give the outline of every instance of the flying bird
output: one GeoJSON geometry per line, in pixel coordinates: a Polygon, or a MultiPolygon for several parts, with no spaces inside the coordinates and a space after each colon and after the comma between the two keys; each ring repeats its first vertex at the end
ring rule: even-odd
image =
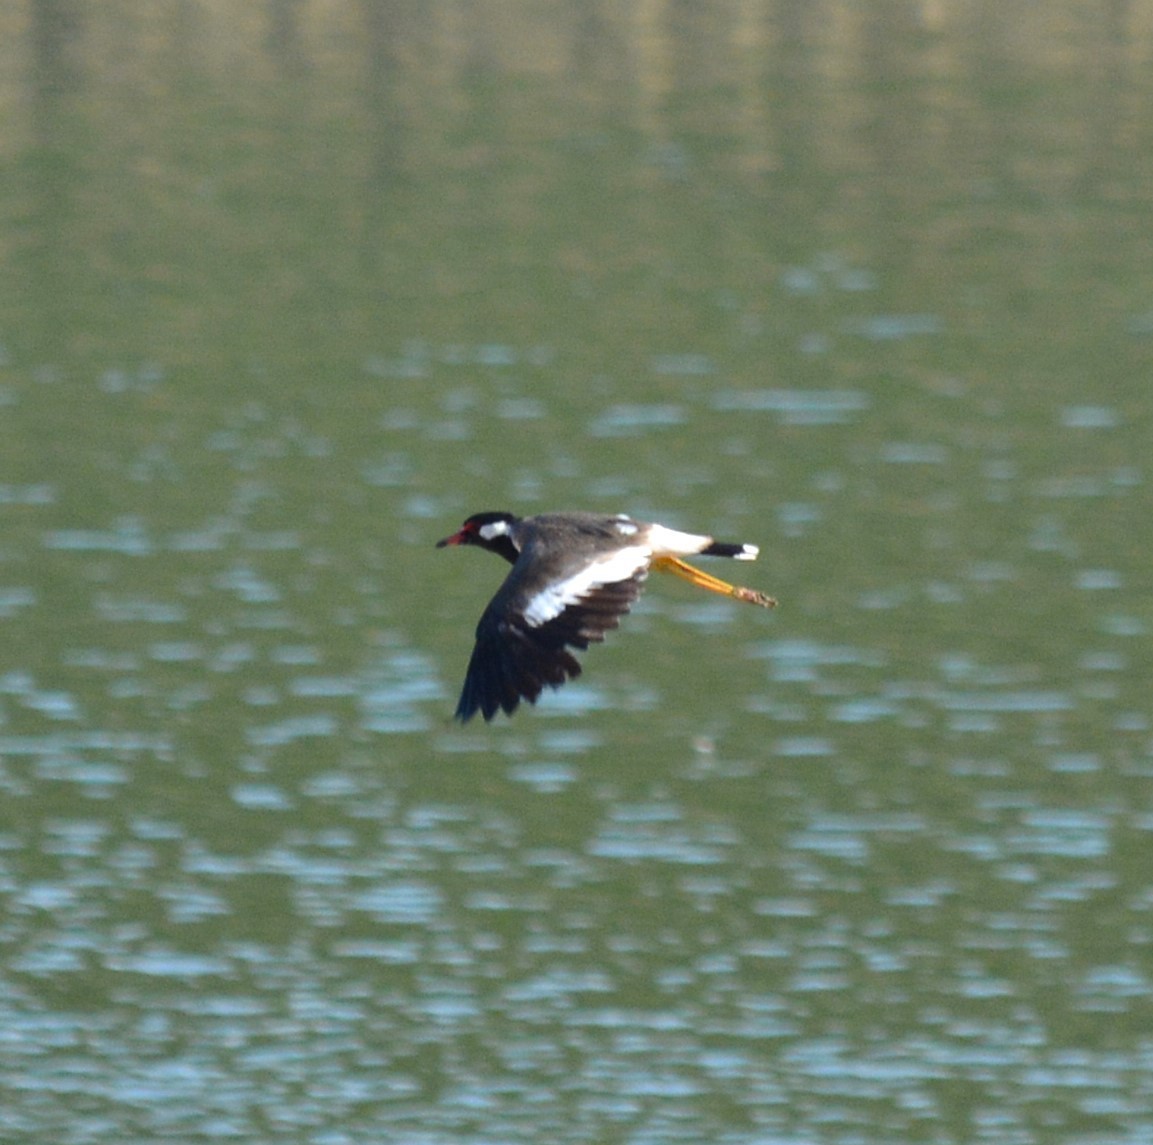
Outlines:
{"type": "Polygon", "coordinates": [[[481,616],[455,717],[465,723],[479,711],[488,722],[501,710],[511,716],[522,699],[535,703],[546,685],[555,689],[581,674],[581,665],[568,649],[586,649],[616,627],[639,596],[650,568],[672,573],[702,588],[770,609],[777,601],[756,590],[731,585],[683,562],[681,556],[698,555],[755,560],[759,551],[756,545],[715,541],[711,536],[686,533],[619,514],[614,516],[580,511],[548,513],[520,518],[508,512],[490,511],[470,515],[457,532],[438,542],[437,547],[475,545],[501,556],[513,566],[481,616]]]}

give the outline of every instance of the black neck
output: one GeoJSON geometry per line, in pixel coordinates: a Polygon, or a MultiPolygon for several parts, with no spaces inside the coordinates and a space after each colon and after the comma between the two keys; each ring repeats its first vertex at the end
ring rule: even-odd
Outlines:
{"type": "Polygon", "coordinates": [[[515,563],[519,556],[519,552],[516,548],[510,536],[506,535],[501,535],[485,543],[485,547],[490,551],[502,557],[511,564],[515,563]]]}

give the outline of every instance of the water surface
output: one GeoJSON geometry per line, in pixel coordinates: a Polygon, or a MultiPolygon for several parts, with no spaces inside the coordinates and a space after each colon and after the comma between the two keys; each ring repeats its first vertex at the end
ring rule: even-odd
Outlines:
{"type": "Polygon", "coordinates": [[[18,124],[7,146],[0,235],[18,272],[0,292],[0,799],[0,1135],[15,1141],[620,1142],[1145,1142],[1153,1130],[1150,655],[1148,429],[1150,208],[1141,8],[1115,28],[1064,4],[1006,9],[1006,36],[953,10],[866,5],[567,11],[523,4],[514,23],[483,7],[268,6],[252,13],[28,4],[2,18],[0,94],[18,124]],[[654,576],[640,605],[566,689],[492,727],[450,721],[477,617],[503,572],[487,555],[431,547],[473,510],[620,509],[763,547],[740,577],[783,602],[769,614],[654,576]]]}

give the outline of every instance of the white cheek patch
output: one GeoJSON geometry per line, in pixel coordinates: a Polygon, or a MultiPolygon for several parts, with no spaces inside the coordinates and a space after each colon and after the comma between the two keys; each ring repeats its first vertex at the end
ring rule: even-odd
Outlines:
{"type": "Polygon", "coordinates": [[[481,525],[477,533],[482,539],[490,541],[495,539],[500,536],[504,536],[509,534],[509,527],[508,522],[502,521],[496,521],[481,525]]]}
{"type": "Polygon", "coordinates": [[[617,515],[615,527],[616,531],[623,536],[632,536],[636,534],[639,528],[637,524],[624,515],[617,515]]]}
{"type": "Polygon", "coordinates": [[[648,566],[650,554],[648,547],[634,546],[618,550],[599,559],[563,580],[546,587],[529,599],[523,613],[526,622],[532,627],[539,627],[561,615],[566,609],[586,598],[600,586],[628,580],[648,566]]]}

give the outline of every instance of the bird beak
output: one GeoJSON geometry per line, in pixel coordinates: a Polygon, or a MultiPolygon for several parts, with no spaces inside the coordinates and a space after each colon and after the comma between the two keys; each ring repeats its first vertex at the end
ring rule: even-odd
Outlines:
{"type": "Polygon", "coordinates": [[[435,547],[440,548],[458,545],[464,543],[465,533],[463,529],[456,533],[437,542],[435,547]]]}

